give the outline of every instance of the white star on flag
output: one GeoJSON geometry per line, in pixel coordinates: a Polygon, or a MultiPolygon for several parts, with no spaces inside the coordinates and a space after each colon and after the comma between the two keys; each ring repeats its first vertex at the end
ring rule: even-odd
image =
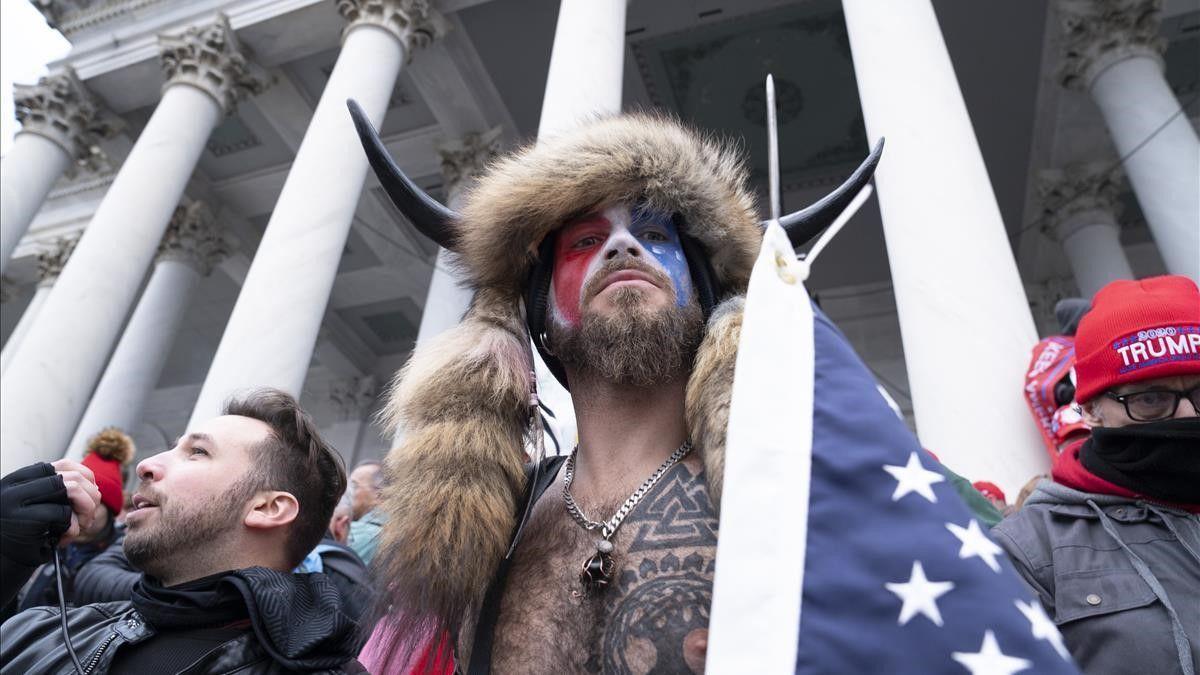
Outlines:
{"type": "Polygon", "coordinates": [[[956,536],[962,543],[959,553],[959,558],[979,557],[995,572],[1000,573],[1000,567],[996,557],[1002,553],[1002,549],[989,539],[980,528],[978,522],[972,519],[966,528],[950,523],[946,523],[946,528],[956,536]]]}
{"type": "Polygon", "coordinates": [[[923,614],[939,627],[943,625],[943,620],[936,603],[937,598],[953,589],[955,585],[951,582],[932,582],[927,579],[921,561],[914,561],[909,581],[905,583],[885,583],[885,587],[900,598],[903,602],[898,621],[898,625],[904,625],[917,614],[923,614]]]}
{"type": "Polygon", "coordinates": [[[1053,646],[1058,654],[1065,659],[1070,659],[1069,653],[1064,644],[1062,636],[1053,622],[1046,614],[1040,604],[1036,600],[1026,603],[1018,600],[1014,604],[1031,624],[1033,636],[1037,639],[1043,639],[1049,641],[1053,646]]]}
{"type": "Polygon", "coordinates": [[[994,633],[990,630],[986,630],[980,651],[975,653],[965,652],[952,652],[952,658],[970,671],[972,675],[1011,675],[1031,667],[1031,662],[1025,659],[1009,656],[1002,653],[997,642],[994,633]]]}
{"type": "Polygon", "coordinates": [[[897,501],[905,495],[915,491],[930,502],[934,504],[937,500],[931,488],[931,484],[944,481],[945,477],[940,473],[923,468],[920,463],[916,452],[912,452],[906,466],[883,465],[883,469],[893,476],[897,481],[897,486],[892,496],[892,502],[897,501]]]}

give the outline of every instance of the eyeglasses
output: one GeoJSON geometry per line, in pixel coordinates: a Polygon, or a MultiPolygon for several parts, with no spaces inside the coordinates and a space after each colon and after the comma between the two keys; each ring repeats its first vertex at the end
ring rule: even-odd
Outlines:
{"type": "Polygon", "coordinates": [[[1174,415],[1181,400],[1187,398],[1195,410],[1200,411],[1200,385],[1186,391],[1163,389],[1156,389],[1125,394],[1115,394],[1105,391],[1105,396],[1122,403],[1128,416],[1134,421],[1147,422],[1166,420],[1174,415]]]}

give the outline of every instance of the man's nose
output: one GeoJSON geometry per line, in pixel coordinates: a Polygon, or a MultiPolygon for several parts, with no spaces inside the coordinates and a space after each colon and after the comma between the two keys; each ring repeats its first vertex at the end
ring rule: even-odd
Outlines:
{"type": "Polygon", "coordinates": [[[639,257],[643,254],[641,246],[635,237],[626,229],[622,229],[612,233],[605,244],[603,255],[605,260],[612,260],[624,256],[639,257]]]}
{"type": "Polygon", "coordinates": [[[136,467],[136,475],[141,481],[161,480],[165,470],[165,458],[166,452],[157,454],[138,463],[136,467]]]}

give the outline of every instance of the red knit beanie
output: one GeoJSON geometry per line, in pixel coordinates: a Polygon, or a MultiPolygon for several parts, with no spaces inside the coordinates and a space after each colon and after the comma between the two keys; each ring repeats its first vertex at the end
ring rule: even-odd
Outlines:
{"type": "Polygon", "coordinates": [[[1132,281],[1121,280],[1110,283],[1096,293],[1091,308],[1081,319],[1075,338],[1076,401],[1084,403],[1107,390],[1123,384],[1162,377],[1200,373],[1200,291],[1195,282],[1185,276],[1171,275],[1132,281]]]}
{"type": "Polygon", "coordinates": [[[1006,497],[1002,489],[993,483],[988,481],[977,481],[971,484],[976,490],[989,500],[996,500],[1007,503],[1006,497]]]}
{"type": "Polygon", "coordinates": [[[83,459],[82,464],[92,470],[101,496],[101,502],[115,515],[120,513],[124,504],[122,466],[132,460],[136,451],[133,441],[128,435],[118,429],[110,427],[103,430],[88,441],[88,454],[83,459]]]}

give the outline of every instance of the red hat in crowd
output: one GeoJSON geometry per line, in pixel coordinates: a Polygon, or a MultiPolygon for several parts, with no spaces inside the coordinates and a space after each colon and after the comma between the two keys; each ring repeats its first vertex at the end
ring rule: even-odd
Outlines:
{"type": "Polygon", "coordinates": [[[89,440],[86,455],[81,463],[93,471],[102,502],[115,515],[121,512],[124,504],[122,467],[133,459],[136,450],[132,439],[119,429],[110,427],[103,430],[89,440]]]}
{"type": "Polygon", "coordinates": [[[1169,275],[1134,281],[1121,280],[1110,283],[1096,293],[1091,308],[1080,321],[1075,338],[1076,401],[1085,403],[1104,391],[1123,384],[1161,377],[1200,373],[1200,291],[1195,282],[1185,276],[1169,275]]]}
{"type": "Polygon", "coordinates": [[[985,481],[976,481],[971,485],[986,498],[990,500],[1007,503],[1006,497],[1003,491],[998,486],[991,482],[985,481]]]}

